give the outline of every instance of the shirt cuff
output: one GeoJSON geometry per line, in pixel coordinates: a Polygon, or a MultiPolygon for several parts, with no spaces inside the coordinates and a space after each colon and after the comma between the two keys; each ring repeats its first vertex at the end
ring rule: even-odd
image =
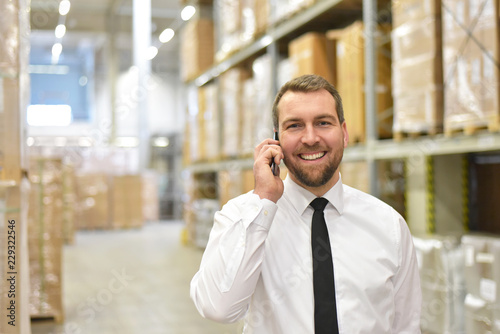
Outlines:
{"type": "Polygon", "coordinates": [[[275,203],[267,199],[262,199],[257,195],[252,193],[247,199],[242,214],[242,220],[246,229],[252,222],[262,227],[266,230],[269,230],[273,220],[278,208],[275,203]]]}

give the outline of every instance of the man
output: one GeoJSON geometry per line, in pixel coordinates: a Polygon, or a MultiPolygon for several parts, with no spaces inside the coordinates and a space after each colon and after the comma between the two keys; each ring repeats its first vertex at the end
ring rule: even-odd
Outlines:
{"type": "Polygon", "coordinates": [[[199,269],[191,283],[191,297],[202,316],[221,322],[233,322],[245,317],[244,333],[273,334],[305,334],[321,332],[316,315],[322,311],[317,301],[325,294],[315,295],[318,263],[313,250],[311,231],[316,211],[311,206],[316,197],[327,199],[324,215],[329,237],[325,247],[331,248],[333,260],[325,261],[333,267],[334,278],[329,279],[334,294],[327,303],[333,304],[333,311],[326,310],[328,317],[337,321],[323,332],[337,333],[333,328],[338,326],[338,333],[346,334],[419,333],[421,301],[419,274],[410,232],[403,218],[388,205],[369,195],[342,184],[339,168],[348,139],[341,98],[335,88],[320,76],[306,75],[287,82],[277,95],[273,107],[274,128],[279,131],[279,141],[266,139],[256,147],[254,157],[255,189],[230,201],[216,214],[213,228],[199,269]],[[282,159],[289,172],[284,182],[271,172],[271,161],[279,165],[282,159]]]}

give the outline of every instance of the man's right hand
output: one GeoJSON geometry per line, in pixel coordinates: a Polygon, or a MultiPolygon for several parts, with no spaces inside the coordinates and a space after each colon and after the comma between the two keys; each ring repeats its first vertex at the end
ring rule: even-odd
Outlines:
{"type": "Polygon", "coordinates": [[[260,196],[260,198],[266,198],[276,203],[283,194],[284,186],[279,174],[279,165],[284,156],[281,148],[279,145],[279,141],[268,138],[263,141],[255,148],[254,155],[254,163],[253,170],[255,182],[255,186],[254,193],[260,196]],[[274,161],[278,170],[277,176],[273,175],[270,165],[274,161]]]}

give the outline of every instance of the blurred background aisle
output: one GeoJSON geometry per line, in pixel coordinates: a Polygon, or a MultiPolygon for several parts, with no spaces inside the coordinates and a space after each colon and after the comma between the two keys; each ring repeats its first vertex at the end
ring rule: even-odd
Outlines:
{"type": "Polygon", "coordinates": [[[140,333],[155,334],[226,334],[241,333],[241,324],[223,325],[201,318],[189,296],[189,284],[200,263],[202,252],[199,248],[187,247],[181,244],[181,237],[183,225],[182,221],[164,221],[157,223],[149,223],[140,229],[105,231],[81,231],[77,233],[75,245],[65,245],[63,260],[63,295],[65,318],[64,323],[58,325],[53,321],[32,321],[32,334],[82,333],[103,334],[136,334],[140,333]]]}

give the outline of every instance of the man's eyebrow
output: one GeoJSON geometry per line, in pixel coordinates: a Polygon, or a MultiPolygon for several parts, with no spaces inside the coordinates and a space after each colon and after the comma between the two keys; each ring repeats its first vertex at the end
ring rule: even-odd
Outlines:
{"type": "Polygon", "coordinates": [[[297,117],[295,117],[293,118],[284,119],[283,121],[283,124],[293,122],[298,122],[302,121],[302,119],[297,117]]]}

